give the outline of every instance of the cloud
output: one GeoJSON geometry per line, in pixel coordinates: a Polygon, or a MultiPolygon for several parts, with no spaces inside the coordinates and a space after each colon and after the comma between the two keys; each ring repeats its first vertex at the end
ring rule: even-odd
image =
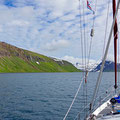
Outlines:
{"type": "MultiPolygon", "coordinates": [[[[113,54],[109,54],[107,57],[107,60],[110,61],[114,62],[114,55],[113,54]]],[[[117,62],[120,63],[120,56],[118,54],[117,57],[117,62]]]]}
{"type": "Polygon", "coordinates": [[[114,55],[113,54],[110,54],[107,56],[107,60],[110,61],[114,61],[114,55]]]}
{"type": "Polygon", "coordinates": [[[22,21],[18,20],[14,20],[11,22],[7,24],[10,26],[22,26],[20,27],[25,26],[29,25],[29,22],[21,20],[22,21]]]}
{"type": "Polygon", "coordinates": [[[66,40],[53,40],[52,42],[48,43],[45,44],[44,49],[48,51],[54,51],[65,48],[69,46],[69,42],[66,40]]]}
{"type": "Polygon", "coordinates": [[[0,32],[3,32],[3,29],[1,25],[0,26],[0,32]]]}
{"type": "MultiPolygon", "coordinates": [[[[73,64],[74,64],[78,63],[82,65],[83,64],[84,66],[85,59],[83,59],[71,56],[65,56],[61,58],[61,59],[71,62],[73,64]]],[[[90,58],[89,63],[96,64],[94,63],[98,62],[100,61],[96,61],[91,59],[90,58]]],[[[86,61],[87,61],[87,60],[86,59],[86,61]]]]}
{"type": "MultiPolygon", "coordinates": [[[[90,38],[90,32],[93,25],[93,16],[91,11],[87,9],[87,7],[84,8],[85,12],[86,13],[79,15],[79,2],[78,0],[13,0],[0,0],[0,40],[4,41],[19,47],[43,54],[50,56],[58,57],[59,58],[67,55],[71,61],[72,63],[76,63],[73,61],[81,62],[82,55],[81,48],[84,45],[81,45],[80,38],[80,27],[79,22],[81,16],[82,19],[81,23],[83,27],[84,25],[85,26],[86,36],[87,50],[87,54],[89,50],[90,38]],[[83,23],[83,15],[85,16],[85,23],[83,23]],[[70,56],[74,57],[70,59],[70,56]]],[[[100,59],[102,55],[104,39],[107,10],[108,1],[110,6],[109,12],[110,11],[112,11],[112,6],[110,0],[99,0],[98,2],[95,20],[95,24],[94,29],[95,33],[92,41],[91,58],[91,59],[95,59],[95,61],[99,60],[100,59]]],[[[107,34],[107,39],[110,29],[110,28],[112,21],[112,12],[110,12],[109,15],[109,20],[107,34]]],[[[94,11],[95,8],[95,2],[91,0],[89,0],[91,6],[94,11]]],[[[86,1],[81,1],[81,11],[83,11],[83,2],[86,7],[86,1]]],[[[112,48],[109,52],[111,55],[113,50],[113,45],[112,42],[110,48],[112,48]]],[[[84,31],[84,27],[82,29],[83,33],[84,31]]],[[[119,19],[120,17],[120,13],[118,17],[119,19]]]]}

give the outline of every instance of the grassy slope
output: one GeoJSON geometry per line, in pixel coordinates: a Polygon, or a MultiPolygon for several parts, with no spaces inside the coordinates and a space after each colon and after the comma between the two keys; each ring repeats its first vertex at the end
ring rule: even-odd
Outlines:
{"type": "Polygon", "coordinates": [[[43,55],[38,54],[36,53],[21,49],[18,48],[5,43],[0,42],[0,71],[1,73],[14,72],[80,72],[79,70],[75,68],[72,64],[66,61],[63,61],[63,65],[62,62],[57,62],[50,58],[43,55]],[[35,63],[37,62],[41,63],[39,64],[35,63]]]}

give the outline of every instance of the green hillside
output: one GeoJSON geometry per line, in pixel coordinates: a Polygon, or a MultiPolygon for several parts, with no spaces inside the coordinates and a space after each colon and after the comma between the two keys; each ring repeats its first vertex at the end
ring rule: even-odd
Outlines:
{"type": "Polygon", "coordinates": [[[0,73],[6,73],[10,72],[14,73],[19,72],[81,72],[70,63],[66,61],[60,60],[58,60],[54,58],[52,58],[39,54],[33,52],[18,48],[9,44],[2,42],[0,42],[0,73]]]}

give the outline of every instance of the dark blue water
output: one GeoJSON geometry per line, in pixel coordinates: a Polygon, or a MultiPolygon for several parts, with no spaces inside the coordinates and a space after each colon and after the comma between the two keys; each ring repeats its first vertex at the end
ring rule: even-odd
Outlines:
{"type": "MultiPolygon", "coordinates": [[[[23,73],[25,74],[20,73],[16,74],[17,73],[13,74],[0,74],[0,119],[5,120],[62,120],[69,107],[74,96],[77,90],[77,89],[82,77],[82,73],[23,73]]],[[[82,108],[82,93],[83,89],[82,88],[74,104],[72,109],[67,118],[70,119],[68,120],[74,119],[77,114],[82,108]]],[[[104,73],[102,82],[100,91],[101,93],[105,92],[104,90],[108,88],[113,83],[114,73],[104,73]]],[[[88,85],[88,89],[87,89],[89,100],[91,99],[91,95],[93,94],[93,90],[95,86],[96,80],[98,73],[91,73],[89,74],[88,85]]]]}

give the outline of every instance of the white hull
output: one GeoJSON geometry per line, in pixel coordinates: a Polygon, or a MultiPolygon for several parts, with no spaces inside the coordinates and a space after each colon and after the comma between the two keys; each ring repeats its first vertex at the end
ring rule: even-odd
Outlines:
{"type": "Polygon", "coordinates": [[[98,120],[120,120],[120,114],[118,115],[111,115],[102,117],[97,119],[98,120]]]}
{"type": "Polygon", "coordinates": [[[114,106],[114,109],[113,106],[110,101],[110,99],[104,103],[95,110],[87,119],[88,120],[120,120],[120,103],[116,103],[114,106]]]}

